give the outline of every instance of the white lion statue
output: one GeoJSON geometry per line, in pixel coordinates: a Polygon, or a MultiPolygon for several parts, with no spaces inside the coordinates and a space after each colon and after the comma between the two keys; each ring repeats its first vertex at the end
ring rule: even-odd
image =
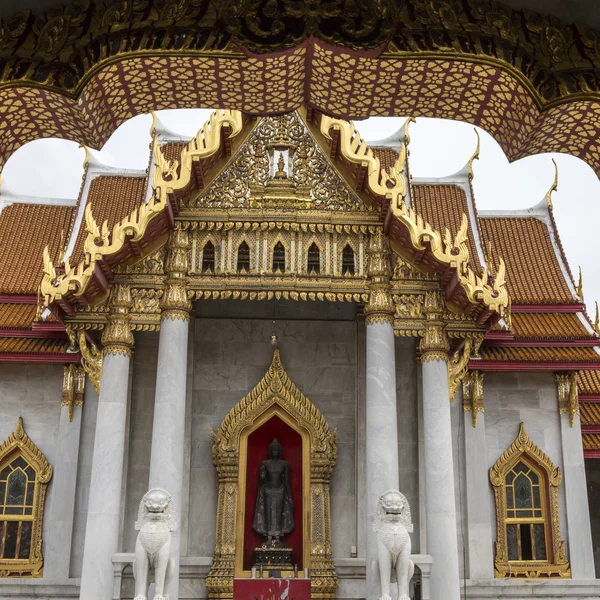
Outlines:
{"type": "Polygon", "coordinates": [[[410,560],[411,552],[411,542],[409,534],[413,531],[410,508],[408,502],[403,494],[396,490],[391,490],[384,493],[379,500],[374,522],[374,531],[377,537],[377,559],[373,561],[373,576],[379,587],[380,600],[391,600],[390,592],[391,584],[396,581],[398,585],[398,600],[409,600],[409,584],[414,572],[414,563],[410,560]]]}
{"type": "Polygon", "coordinates": [[[177,527],[175,520],[175,511],[172,499],[169,493],[160,488],[152,488],[144,495],[139,505],[138,518],[135,524],[135,530],[139,531],[136,543],[133,570],[135,581],[135,600],[147,600],[147,595],[150,582],[150,569],[154,571],[155,592],[154,600],[168,600],[168,586],[173,574],[174,564],[170,558],[171,534],[177,527]]]}

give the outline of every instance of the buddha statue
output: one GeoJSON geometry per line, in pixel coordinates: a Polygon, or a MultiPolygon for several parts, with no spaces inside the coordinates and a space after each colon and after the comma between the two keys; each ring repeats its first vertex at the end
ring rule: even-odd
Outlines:
{"type": "Polygon", "coordinates": [[[260,467],[259,484],[253,527],[254,531],[267,537],[268,543],[279,544],[280,538],[293,531],[295,527],[294,516],[294,505],[291,494],[289,470],[289,463],[281,459],[282,448],[278,440],[274,439],[269,446],[269,459],[262,462],[260,467]]]}

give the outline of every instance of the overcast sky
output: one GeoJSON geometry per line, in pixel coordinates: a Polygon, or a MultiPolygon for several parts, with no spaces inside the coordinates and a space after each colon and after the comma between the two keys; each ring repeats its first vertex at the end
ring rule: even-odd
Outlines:
{"type": "MultiPolygon", "coordinates": [[[[478,210],[505,210],[529,208],[543,199],[553,181],[554,171],[551,158],[555,158],[559,168],[559,190],[553,194],[554,214],[571,269],[576,279],[579,264],[583,269],[584,294],[590,317],[594,317],[594,301],[600,298],[600,267],[596,242],[600,217],[600,183],[592,169],[579,159],[563,154],[546,154],[533,156],[509,164],[500,146],[484,130],[479,130],[481,141],[480,160],[474,163],[474,190],[478,210]]],[[[84,151],[73,142],[55,139],[32,141],[18,150],[8,161],[3,170],[1,195],[9,189],[11,193],[49,197],[75,198],[80,189],[84,151]]],[[[411,127],[410,161],[413,177],[438,177],[452,174],[462,168],[473,153],[476,145],[476,138],[473,126],[462,123],[437,119],[419,118],[411,127]]],[[[101,152],[94,153],[103,163],[123,168],[144,170],[147,166],[151,119],[150,115],[140,115],[123,124],[112,136],[101,152]]],[[[203,125],[211,111],[207,109],[158,111],[159,117],[165,126],[187,138],[191,138],[203,125]]],[[[368,142],[387,137],[404,124],[405,117],[378,117],[356,123],[361,134],[368,142]]]]}

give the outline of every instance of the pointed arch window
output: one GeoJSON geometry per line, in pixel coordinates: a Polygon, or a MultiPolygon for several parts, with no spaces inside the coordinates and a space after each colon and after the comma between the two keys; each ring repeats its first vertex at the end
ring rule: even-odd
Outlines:
{"type": "Polygon", "coordinates": [[[355,273],[355,254],[352,247],[347,243],[342,252],[342,276],[353,276],[355,273]]]}
{"type": "Polygon", "coordinates": [[[320,259],[320,249],[314,241],[308,249],[307,260],[307,273],[310,275],[319,275],[321,266],[320,259]]]}
{"type": "Polygon", "coordinates": [[[494,488],[497,518],[497,532],[495,570],[496,577],[565,577],[570,575],[570,567],[565,555],[564,543],[560,538],[560,528],[558,512],[558,489],[562,480],[561,470],[530,440],[522,423],[517,438],[490,470],[490,480],[494,488]]]}
{"type": "Polygon", "coordinates": [[[10,577],[41,577],[43,568],[42,547],[42,526],[44,503],[47,485],[52,475],[52,468],[44,456],[28,437],[23,428],[22,418],[19,418],[15,431],[0,447],[0,571],[10,577]]]}
{"type": "Polygon", "coordinates": [[[202,273],[211,274],[215,272],[215,249],[214,245],[211,241],[207,241],[203,248],[202,255],[202,273]]]}
{"type": "Polygon", "coordinates": [[[248,245],[245,241],[242,241],[238,248],[237,257],[237,270],[236,268],[238,274],[247,274],[250,270],[250,249],[248,245]]]}
{"type": "Polygon", "coordinates": [[[285,273],[285,249],[281,241],[280,241],[275,244],[273,251],[272,271],[275,273],[285,273]]]}

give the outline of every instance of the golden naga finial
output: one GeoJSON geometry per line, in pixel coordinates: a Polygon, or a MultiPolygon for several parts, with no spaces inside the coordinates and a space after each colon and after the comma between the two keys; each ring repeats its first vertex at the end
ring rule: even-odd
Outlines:
{"type": "Polygon", "coordinates": [[[414,117],[409,117],[405,122],[404,127],[403,125],[404,137],[404,142],[407,148],[408,148],[410,142],[409,127],[410,123],[416,123],[416,118],[414,117]]]}
{"type": "Polygon", "coordinates": [[[548,191],[546,195],[546,199],[550,210],[553,210],[552,193],[558,191],[558,167],[556,161],[552,159],[554,166],[555,173],[554,178],[552,185],[548,191]]]}
{"type": "Polygon", "coordinates": [[[582,274],[582,270],[580,265],[579,267],[579,279],[576,291],[577,294],[583,303],[584,300],[583,285],[582,274]]]}
{"type": "Polygon", "coordinates": [[[468,162],[468,169],[469,179],[471,180],[474,178],[473,165],[474,160],[480,160],[480,136],[476,127],[474,129],[477,139],[476,149],[471,157],[468,162]]]}
{"type": "Polygon", "coordinates": [[[156,131],[157,127],[158,119],[157,115],[155,111],[150,111],[150,114],[152,118],[152,122],[150,130],[150,134],[151,138],[154,138],[156,131]]]}
{"type": "Polygon", "coordinates": [[[91,156],[91,154],[90,150],[88,146],[82,143],[80,143],[78,148],[83,148],[85,152],[85,155],[83,163],[83,167],[84,171],[88,167],[91,156]]]}
{"type": "Polygon", "coordinates": [[[597,300],[595,303],[595,319],[594,323],[593,328],[596,333],[596,334],[600,335],[600,314],[597,300]]]}

